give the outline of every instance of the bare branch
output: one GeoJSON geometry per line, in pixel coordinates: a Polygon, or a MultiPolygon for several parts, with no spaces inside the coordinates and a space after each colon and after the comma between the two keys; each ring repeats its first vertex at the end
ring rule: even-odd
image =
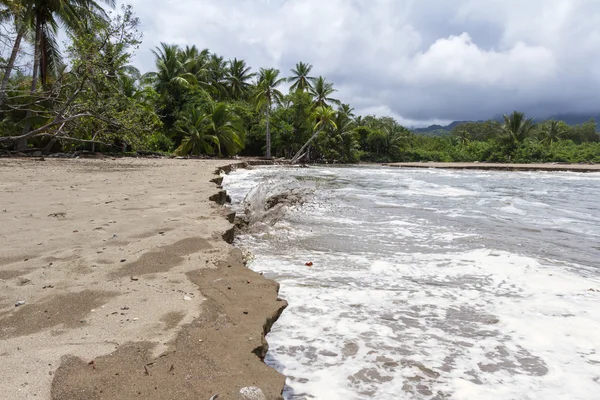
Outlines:
{"type": "Polygon", "coordinates": [[[93,117],[93,115],[89,113],[82,113],[70,117],[64,118],[57,118],[51,122],[26,134],[21,135],[17,136],[12,136],[0,137],[0,143],[5,142],[11,142],[22,139],[31,137],[36,136],[48,135],[55,136],[54,134],[40,134],[49,128],[56,125],[71,121],[77,119],[85,117],[93,117]]]}
{"type": "Polygon", "coordinates": [[[82,139],[65,136],[57,136],[54,134],[41,133],[43,134],[38,134],[37,137],[49,137],[54,138],[59,140],[76,141],[74,142],[88,143],[101,144],[107,146],[116,147],[120,147],[113,144],[94,140],[82,139]]]}

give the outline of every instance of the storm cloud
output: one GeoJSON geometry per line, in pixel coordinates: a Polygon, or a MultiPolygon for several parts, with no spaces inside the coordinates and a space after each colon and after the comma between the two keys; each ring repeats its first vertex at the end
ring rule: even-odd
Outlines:
{"type": "Polygon", "coordinates": [[[439,121],[487,118],[517,109],[539,117],[560,113],[598,113],[600,109],[600,2],[593,0],[184,0],[175,1],[129,0],[142,22],[144,43],[136,55],[135,63],[143,72],[152,69],[154,61],[150,49],[163,42],[207,48],[227,58],[243,58],[254,67],[277,67],[286,75],[298,60],[314,64],[314,75],[323,75],[336,84],[338,98],[353,105],[360,114],[392,115],[406,125],[419,125],[439,121]]]}

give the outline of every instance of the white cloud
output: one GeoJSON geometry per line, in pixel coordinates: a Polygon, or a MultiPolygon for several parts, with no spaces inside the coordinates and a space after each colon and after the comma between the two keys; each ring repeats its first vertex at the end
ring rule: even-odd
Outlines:
{"type": "Polygon", "coordinates": [[[543,82],[549,79],[556,78],[556,64],[553,53],[544,47],[536,46],[529,46],[520,42],[507,51],[499,52],[494,50],[486,51],[478,47],[467,32],[460,35],[440,39],[431,46],[427,51],[419,53],[412,58],[406,67],[404,79],[407,83],[430,85],[449,83],[472,86],[491,87],[498,85],[520,86],[524,83],[530,85],[535,82],[543,82]]]}
{"type": "Polygon", "coordinates": [[[561,112],[600,112],[600,67],[600,4],[595,0],[237,0],[130,0],[142,21],[145,40],[135,62],[143,71],[153,68],[153,58],[149,50],[161,41],[183,45],[194,44],[225,56],[243,58],[255,68],[273,66],[287,73],[297,61],[312,62],[315,74],[321,74],[334,81],[341,99],[352,104],[361,113],[373,112],[386,113],[408,122],[462,119],[480,119],[516,109],[539,115],[561,112]]]}

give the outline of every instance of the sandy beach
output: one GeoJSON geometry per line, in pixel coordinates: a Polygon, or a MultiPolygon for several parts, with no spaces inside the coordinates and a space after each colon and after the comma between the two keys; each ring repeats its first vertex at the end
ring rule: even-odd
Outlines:
{"type": "Polygon", "coordinates": [[[223,240],[223,236],[233,226],[227,219],[228,209],[208,199],[219,190],[212,181],[215,169],[232,162],[222,161],[152,159],[110,159],[41,160],[33,159],[0,159],[0,378],[0,392],[5,399],[208,399],[217,393],[220,399],[239,399],[241,387],[258,386],[269,399],[279,399],[285,378],[262,362],[266,349],[264,334],[287,305],[277,297],[278,285],[249,270],[243,265],[241,252],[223,240]]]}

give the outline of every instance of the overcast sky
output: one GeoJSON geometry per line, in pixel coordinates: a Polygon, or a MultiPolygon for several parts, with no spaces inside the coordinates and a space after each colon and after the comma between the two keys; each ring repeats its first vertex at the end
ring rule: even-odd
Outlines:
{"type": "Polygon", "coordinates": [[[484,119],[517,109],[539,117],[568,112],[600,113],[600,0],[128,0],[141,20],[145,40],[134,62],[143,72],[153,68],[154,59],[150,51],[162,41],[182,45],[196,45],[229,58],[238,57],[246,60],[253,68],[276,67],[287,75],[297,61],[312,63],[314,75],[322,75],[333,82],[338,90],[337,97],[353,106],[359,114],[391,115],[406,125],[418,125],[455,120],[484,119]]]}

